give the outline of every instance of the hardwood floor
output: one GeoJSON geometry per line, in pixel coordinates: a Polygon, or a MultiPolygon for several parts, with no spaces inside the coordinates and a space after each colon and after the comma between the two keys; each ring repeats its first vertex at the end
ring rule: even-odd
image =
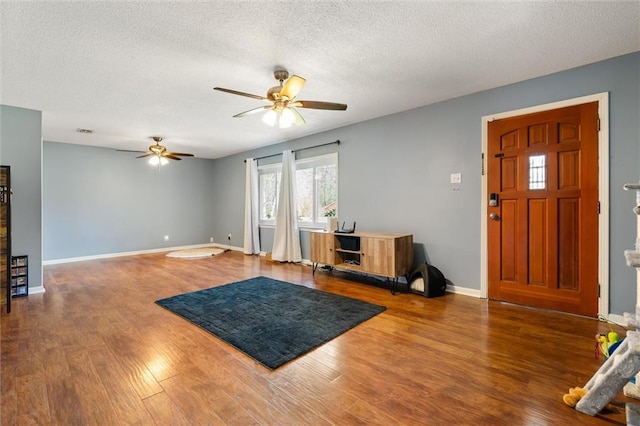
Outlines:
{"type": "Polygon", "coordinates": [[[603,361],[594,359],[594,334],[608,331],[607,324],[590,319],[451,294],[431,299],[403,293],[393,297],[380,281],[337,272],[318,272],[312,277],[311,266],[271,263],[262,258],[230,252],[212,258],[193,260],[166,258],[163,253],[45,266],[45,293],[14,300],[13,313],[1,317],[1,425],[102,425],[135,424],[185,425],[252,424],[279,425],[425,424],[526,425],[625,424],[624,401],[634,401],[619,394],[611,411],[594,418],[571,409],[561,401],[569,387],[583,386],[603,361]],[[326,344],[272,372],[225,343],[155,304],[154,300],[260,275],[283,280],[387,306],[387,310],[326,344]]]}

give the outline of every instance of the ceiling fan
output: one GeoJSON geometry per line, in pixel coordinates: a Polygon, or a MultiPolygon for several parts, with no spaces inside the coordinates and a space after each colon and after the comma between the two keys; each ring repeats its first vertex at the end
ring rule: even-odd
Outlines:
{"type": "MultiPolygon", "coordinates": [[[[159,136],[152,136],[151,138],[156,144],[149,146],[148,151],[142,155],[135,158],[140,158],[151,157],[148,162],[152,165],[164,165],[169,163],[168,159],[177,160],[181,160],[181,157],[193,157],[193,154],[188,153],[168,152],[165,147],[160,144],[163,140],[163,138],[159,136]]],[[[125,150],[120,150],[118,151],[143,153],[145,151],[125,150]]]]}
{"type": "Polygon", "coordinates": [[[290,79],[287,70],[275,70],[274,75],[275,79],[279,81],[279,85],[269,88],[265,97],[257,95],[219,87],[214,87],[214,90],[220,91],[232,94],[269,102],[270,104],[248,110],[232,116],[235,118],[239,118],[264,111],[267,111],[262,120],[269,125],[284,128],[289,127],[293,124],[300,125],[305,124],[305,120],[295,108],[301,108],[331,110],[347,110],[347,104],[320,101],[302,100],[295,99],[307,80],[294,74],[290,79]]]}

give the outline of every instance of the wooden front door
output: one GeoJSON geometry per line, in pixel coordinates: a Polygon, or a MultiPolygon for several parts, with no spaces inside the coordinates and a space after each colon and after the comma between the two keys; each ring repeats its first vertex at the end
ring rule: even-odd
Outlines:
{"type": "Polygon", "coordinates": [[[492,121],[488,127],[487,176],[489,198],[487,212],[488,252],[488,298],[595,317],[598,309],[598,102],[585,104],[492,121]]]}

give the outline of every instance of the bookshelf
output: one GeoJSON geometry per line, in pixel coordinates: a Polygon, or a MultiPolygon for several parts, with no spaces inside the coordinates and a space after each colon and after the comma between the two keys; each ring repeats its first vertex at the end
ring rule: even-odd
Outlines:
{"type": "Polygon", "coordinates": [[[19,256],[12,256],[11,267],[11,296],[14,297],[28,296],[28,256],[24,255],[19,256]]]}

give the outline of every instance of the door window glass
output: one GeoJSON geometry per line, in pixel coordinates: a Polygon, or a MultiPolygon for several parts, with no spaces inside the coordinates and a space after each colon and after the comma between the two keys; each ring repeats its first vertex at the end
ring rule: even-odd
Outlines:
{"type": "Polygon", "coordinates": [[[529,157],[529,190],[546,189],[546,172],[545,155],[534,155],[529,157]]]}

